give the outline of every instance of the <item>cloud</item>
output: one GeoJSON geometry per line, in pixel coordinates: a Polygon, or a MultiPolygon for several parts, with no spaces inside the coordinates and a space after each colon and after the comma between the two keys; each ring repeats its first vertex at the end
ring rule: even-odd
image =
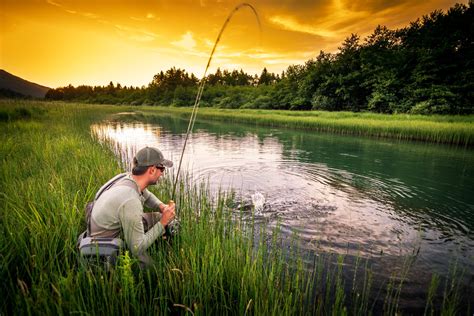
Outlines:
{"type": "Polygon", "coordinates": [[[55,2],[51,0],[47,0],[47,3],[51,5],[55,6],[70,14],[73,14],[82,16],[86,18],[92,19],[96,19],[99,18],[99,15],[93,13],[87,12],[81,12],[74,10],[69,9],[65,6],[57,2],[55,2]]]}
{"type": "Polygon", "coordinates": [[[410,3],[412,1],[404,0],[360,0],[356,1],[350,0],[341,0],[341,3],[346,7],[352,11],[357,11],[378,12],[390,8],[396,7],[402,4],[406,3],[410,3]]]}
{"type": "Polygon", "coordinates": [[[159,21],[161,19],[157,17],[157,16],[152,13],[147,13],[146,15],[142,16],[130,16],[130,20],[131,19],[135,21],[143,22],[147,22],[153,20],[159,21]]]}
{"type": "Polygon", "coordinates": [[[274,24],[283,28],[283,29],[292,31],[296,32],[300,32],[309,34],[322,37],[332,37],[336,36],[336,33],[327,29],[320,28],[309,24],[304,24],[297,21],[291,17],[277,16],[273,16],[268,20],[274,24]]]}
{"type": "Polygon", "coordinates": [[[47,0],[47,3],[51,5],[59,7],[63,7],[62,5],[58,3],[51,0],[47,0]]]}
{"type": "Polygon", "coordinates": [[[98,15],[88,12],[84,12],[86,13],[79,13],[83,16],[88,18],[95,19],[99,17],[98,15]]]}
{"type": "Polygon", "coordinates": [[[204,38],[204,43],[207,47],[212,48],[214,45],[214,41],[210,41],[212,40],[206,38],[205,40],[204,38]]]}
{"type": "Polygon", "coordinates": [[[400,26],[406,23],[406,16],[413,11],[419,11],[420,3],[403,0],[359,0],[355,1],[347,0],[334,0],[322,2],[314,1],[312,5],[310,0],[301,4],[287,0],[281,0],[284,2],[279,6],[267,3],[267,7],[272,13],[266,16],[270,24],[278,29],[319,37],[319,39],[303,39],[304,42],[309,43],[316,40],[319,47],[331,50],[335,49],[343,40],[352,33],[358,33],[362,38],[368,35],[378,24],[385,25],[391,28],[400,26]]]}
{"type": "Polygon", "coordinates": [[[118,24],[114,25],[119,35],[135,41],[144,42],[149,42],[155,40],[158,36],[157,34],[146,30],[140,29],[118,24]]]}
{"type": "Polygon", "coordinates": [[[196,46],[196,42],[194,38],[193,37],[193,33],[189,31],[186,32],[186,33],[181,36],[181,40],[172,42],[170,43],[178,47],[183,48],[189,50],[194,50],[194,49],[196,46]]]}

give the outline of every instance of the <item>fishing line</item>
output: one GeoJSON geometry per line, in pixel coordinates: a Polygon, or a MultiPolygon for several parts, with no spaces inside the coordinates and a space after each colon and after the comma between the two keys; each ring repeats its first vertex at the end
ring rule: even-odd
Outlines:
{"type": "Polygon", "coordinates": [[[261,35],[261,25],[260,21],[259,16],[256,10],[251,4],[247,3],[241,3],[234,8],[229,14],[223,25],[220,30],[210,55],[202,78],[199,85],[188,126],[183,147],[182,150],[179,163],[175,180],[173,186],[172,197],[173,201],[175,198],[176,188],[179,176],[183,158],[185,150],[189,136],[193,129],[197,114],[197,112],[203,91],[205,85],[207,72],[211,63],[214,54],[217,46],[225,29],[235,13],[244,7],[250,8],[253,12],[257,20],[259,29],[261,35]]]}

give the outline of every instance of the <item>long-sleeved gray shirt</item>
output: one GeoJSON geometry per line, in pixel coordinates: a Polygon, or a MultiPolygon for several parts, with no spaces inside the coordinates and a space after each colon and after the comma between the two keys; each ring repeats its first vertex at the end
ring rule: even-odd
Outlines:
{"type": "Polygon", "coordinates": [[[158,209],[162,202],[153,194],[147,190],[140,192],[139,187],[131,175],[127,173],[125,177],[119,180],[109,189],[103,192],[95,202],[91,215],[91,237],[119,237],[121,229],[123,231],[124,239],[130,250],[135,255],[142,254],[159,236],[163,235],[165,230],[161,223],[158,222],[145,233],[142,219],[144,205],[153,209],[158,209]],[[123,181],[129,181],[125,184],[123,181]]]}

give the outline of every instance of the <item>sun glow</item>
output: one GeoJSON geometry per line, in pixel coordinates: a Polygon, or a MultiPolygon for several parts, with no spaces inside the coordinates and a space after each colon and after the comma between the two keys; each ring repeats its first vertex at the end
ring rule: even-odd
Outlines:
{"type": "MultiPolygon", "coordinates": [[[[155,73],[176,66],[201,76],[209,54],[218,32],[227,15],[237,3],[229,1],[172,1],[143,1],[133,2],[122,0],[112,2],[86,0],[82,1],[62,0],[3,0],[0,5],[0,68],[31,81],[51,87],[64,86],[70,84],[106,85],[111,81],[134,86],[148,85],[155,73]]],[[[244,10],[236,15],[223,37],[210,70],[240,68],[249,73],[259,73],[264,66],[273,72],[281,72],[291,64],[302,63],[318,54],[320,50],[335,52],[342,41],[353,32],[366,37],[379,23],[394,28],[405,26],[411,21],[436,9],[446,9],[452,6],[456,1],[438,0],[420,2],[392,1],[388,2],[335,0],[324,2],[288,2],[270,1],[254,4],[261,18],[263,32],[261,38],[253,16],[244,10]]]]}

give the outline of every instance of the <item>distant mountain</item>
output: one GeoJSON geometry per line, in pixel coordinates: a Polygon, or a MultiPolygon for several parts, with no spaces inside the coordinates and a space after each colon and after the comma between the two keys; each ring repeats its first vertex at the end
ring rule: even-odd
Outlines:
{"type": "Polygon", "coordinates": [[[3,92],[10,92],[8,93],[2,93],[2,95],[9,96],[7,95],[15,96],[19,94],[26,96],[30,96],[36,98],[44,98],[46,93],[51,88],[34,83],[28,81],[16,76],[11,74],[4,70],[0,69],[0,90],[3,92]]]}

